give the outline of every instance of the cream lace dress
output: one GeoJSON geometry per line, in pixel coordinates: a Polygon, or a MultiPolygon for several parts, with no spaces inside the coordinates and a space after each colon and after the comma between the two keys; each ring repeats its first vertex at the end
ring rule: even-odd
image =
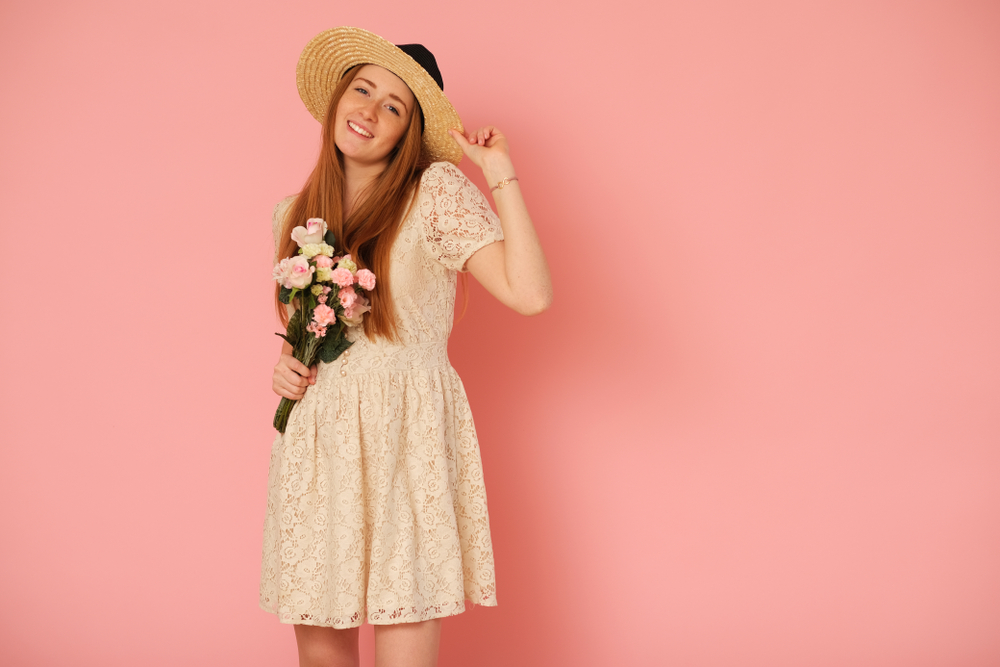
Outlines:
{"type": "MultiPolygon", "coordinates": [[[[466,600],[484,606],[496,605],[493,558],[482,468],[476,433],[464,388],[446,353],[452,325],[457,272],[477,249],[502,238],[501,225],[482,194],[453,164],[441,162],[428,167],[421,179],[416,204],[403,223],[391,252],[391,284],[401,342],[369,341],[359,329],[348,334],[354,345],[332,364],[320,364],[317,379],[291,413],[285,435],[278,434],[272,447],[259,605],[288,623],[348,628],[361,625],[415,622],[462,613],[466,600]]],[[[275,245],[288,206],[291,198],[276,206],[273,222],[275,245]]]]}

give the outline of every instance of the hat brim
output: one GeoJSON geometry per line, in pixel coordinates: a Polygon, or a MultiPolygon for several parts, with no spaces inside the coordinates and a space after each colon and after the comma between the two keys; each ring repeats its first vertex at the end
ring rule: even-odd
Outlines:
{"type": "Polygon", "coordinates": [[[447,161],[458,165],[463,155],[461,148],[447,131],[453,128],[465,131],[456,111],[432,77],[412,58],[393,44],[373,33],[355,27],[338,27],[320,33],[306,45],[299,59],[296,71],[297,87],[302,100],[312,116],[322,123],[325,119],[332,94],[345,72],[356,65],[372,64],[384,67],[405,82],[418,100],[424,116],[423,151],[428,161],[447,161]]]}

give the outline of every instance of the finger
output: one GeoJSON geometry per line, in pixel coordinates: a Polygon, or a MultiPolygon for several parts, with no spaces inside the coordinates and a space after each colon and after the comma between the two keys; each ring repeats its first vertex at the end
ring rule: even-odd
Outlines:
{"type": "Polygon", "coordinates": [[[448,132],[449,134],[459,145],[464,150],[466,145],[468,142],[464,134],[456,129],[449,129],[448,132]]]}
{"type": "Polygon", "coordinates": [[[451,129],[449,133],[463,151],[464,154],[468,155],[471,147],[470,139],[467,139],[465,135],[457,130],[451,129]]]}
{"type": "Polygon", "coordinates": [[[310,368],[309,380],[309,384],[312,385],[316,384],[316,380],[318,372],[318,365],[315,365],[310,368]]]}
{"type": "Polygon", "coordinates": [[[487,132],[486,133],[487,145],[491,145],[497,141],[503,138],[503,136],[499,129],[494,126],[489,126],[486,128],[487,132]]]}
{"type": "Polygon", "coordinates": [[[307,380],[296,375],[297,381],[288,383],[284,385],[285,390],[294,395],[295,395],[296,399],[301,398],[304,394],[309,385],[307,380]]]}
{"type": "Polygon", "coordinates": [[[279,395],[290,400],[297,401],[301,400],[304,396],[304,391],[299,392],[295,392],[288,390],[275,391],[279,395]]]}
{"type": "Polygon", "coordinates": [[[292,400],[300,400],[304,395],[305,389],[287,384],[283,379],[279,378],[275,380],[272,388],[275,393],[285,398],[292,400]]]}
{"type": "Polygon", "coordinates": [[[297,394],[288,390],[282,389],[275,389],[275,393],[280,396],[287,399],[295,401],[301,400],[304,396],[304,392],[300,394],[297,394]]]}
{"type": "Polygon", "coordinates": [[[290,355],[286,355],[286,366],[291,370],[303,376],[308,376],[310,369],[301,362],[290,355]]]}
{"type": "Polygon", "coordinates": [[[309,384],[308,377],[308,371],[305,377],[289,369],[285,369],[281,376],[289,386],[304,387],[309,384]]]}

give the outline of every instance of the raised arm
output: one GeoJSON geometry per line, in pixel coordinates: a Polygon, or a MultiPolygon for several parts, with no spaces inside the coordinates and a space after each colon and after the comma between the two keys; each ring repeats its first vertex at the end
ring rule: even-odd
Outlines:
{"type": "Polygon", "coordinates": [[[493,187],[508,178],[506,185],[496,188],[492,191],[505,240],[487,245],[473,254],[466,264],[467,268],[484,287],[502,303],[524,315],[533,315],[545,311],[552,303],[552,286],[546,260],[523,198],[518,181],[511,180],[517,175],[510,157],[507,139],[491,125],[465,135],[455,130],[449,131],[469,159],[481,169],[488,184],[493,187]]]}

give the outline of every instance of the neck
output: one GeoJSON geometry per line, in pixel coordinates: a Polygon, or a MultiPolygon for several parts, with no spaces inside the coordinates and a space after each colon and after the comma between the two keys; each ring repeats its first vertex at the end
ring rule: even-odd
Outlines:
{"type": "Polygon", "coordinates": [[[358,163],[345,159],[343,167],[344,175],[344,216],[345,220],[358,202],[357,199],[361,192],[375,180],[385,169],[387,165],[380,163],[371,165],[358,163]]]}

